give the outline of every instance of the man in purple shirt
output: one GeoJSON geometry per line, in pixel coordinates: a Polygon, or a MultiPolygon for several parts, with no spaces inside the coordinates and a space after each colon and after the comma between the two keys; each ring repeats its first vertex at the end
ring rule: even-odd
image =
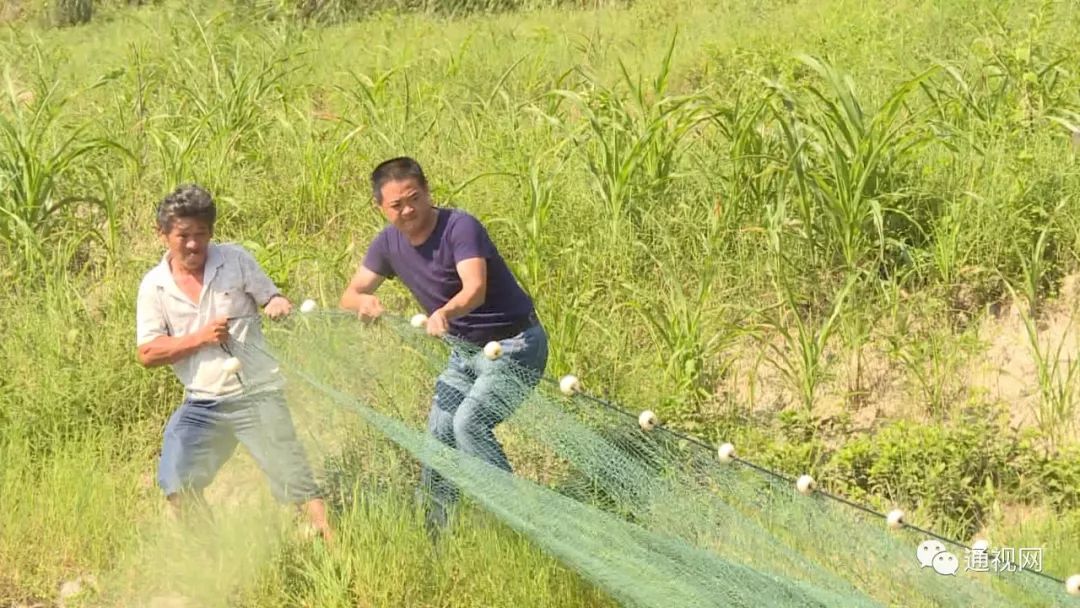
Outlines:
{"type": "MultiPolygon", "coordinates": [[[[463,211],[433,206],[422,167],[412,158],[402,157],[385,161],[376,167],[371,176],[374,199],[390,224],[379,233],[368,248],[363,261],[341,297],[340,307],[356,311],[362,319],[375,319],[385,311],[374,293],[384,280],[397,277],[404,283],[427,314],[426,330],[429,335],[456,337],[462,346],[453,348],[447,367],[438,378],[428,422],[429,431],[441,441],[511,473],[511,467],[492,429],[508,417],[540,380],[548,358],[548,337],[535,312],[532,300],[519,285],[480,221],[463,211]],[[493,340],[502,344],[502,356],[493,361],[467,343],[481,348],[493,340]],[[510,362],[517,364],[511,373],[510,362]]],[[[446,524],[448,510],[457,500],[457,488],[428,467],[423,467],[422,484],[433,500],[427,521],[432,531],[446,524]]]]}

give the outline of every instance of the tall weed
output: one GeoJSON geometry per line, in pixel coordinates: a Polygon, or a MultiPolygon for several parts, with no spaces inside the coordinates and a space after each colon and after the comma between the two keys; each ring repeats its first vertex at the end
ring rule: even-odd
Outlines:
{"type": "Polygon", "coordinates": [[[0,112],[0,241],[13,255],[16,265],[21,266],[31,275],[52,270],[68,270],[75,253],[84,242],[95,240],[110,249],[115,248],[118,225],[110,178],[99,162],[113,151],[131,157],[126,150],[110,139],[88,135],[90,124],[73,127],[62,122],[64,109],[73,97],[60,95],[57,83],[40,86],[29,101],[19,95],[10,77],[6,81],[5,111],[0,112]],[[57,256],[57,252],[69,254],[57,256]]]}

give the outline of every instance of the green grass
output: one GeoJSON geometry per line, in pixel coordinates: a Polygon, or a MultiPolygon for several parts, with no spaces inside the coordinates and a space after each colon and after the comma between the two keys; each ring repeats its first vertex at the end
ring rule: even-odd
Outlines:
{"type": "MultiPolygon", "coordinates": [[[[341,0],[303,18],[304,2],[97,4],[90,25],[49,29],[42,6],[23,1],[21,21],[0,31],[0,282],[0,508],[0,601],[53,596],[61,579],[119,569],[160,509],[160,497],[140,481],[152,473],[161,429],[181,395],[167,369],[143,371],[133,359],[134,290],[141,275],[161,257],[151,224],[156,200],[183,180],[211,187],[221,206],[218,237],[246,243],[292,298],[334,302],[382,220],[371,205],[366,175],[383,158],[408,153],[425,164],[437,198],[480,215],[538,305],[553,340],[550,374],[577,373],[588,390],[656,410],[665,423],[736,444],[791,474],[840,469],[836,490],[877,501],[910,500],[931,519],[962,533],[987,526],[1004,538],[1056,525],[1055,539],[1076,533],[1075,464],[1076,366],[1040,326],[1060,302],[1062,279],[1077,270],[1080,187],[1075,132],[1080,104],[1078,14],[1066,3],[779,1],[740,3],[719,0],[485,3],[389,2],[370,15],[341,0]],[[1033,354],[1036,421],[1021,460],[1023,482],[943,471],[942,489],[927,488],[911,455],[930,441],[887,430],[900,421],[968,436],[971,412],[992,405],[961,374],[979,355],[979,323],[1016,293],[1023,298],[1025,336],[1015,348],[1033,354]],[[895,383],[907,408],[858,430],[848,420],[898,398],[883,396],[895,383]],[[994,512],[1018,504],[1040,515],[1020,528],[994,512]],[[883,431],[889,443],[878,451],[864,447],[883,431]]],[[[433,568],[414,521],[398,510],[402,495],[365,497],[363,514],[349,514],[345,546],[380,550],[378,561],[332,559],[287,543],[254,574],[235,602],[325,605],[611,605],[569,572],[481,513],[449,550],[455,557],[433,568]]],[[[415,308],[400,288],[391,285],[387,301],[401,313],[415,308]]],[[[1074,553],[1050,562],[1061,576],[1080,569],[1074,553]]],[[[1004,415],[990,433],[1015,439],[1004,415]]],[[[950,459],[980,457],[974,440],[950,459]]]]}

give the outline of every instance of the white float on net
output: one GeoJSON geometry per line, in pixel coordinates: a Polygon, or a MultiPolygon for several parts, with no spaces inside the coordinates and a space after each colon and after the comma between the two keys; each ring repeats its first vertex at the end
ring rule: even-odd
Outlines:
{"type": "Polygon", "coordinates": [[[581,391],[582,389],[579,379],[573,375],[565,375],[560,380],[559,386],[561,392],[565,395],[569,396],[581,391]]]}
{"type": "Polygon", "coordinates": [[[1066,581],[1066,590],[1069,595],[1076,596],[1080,596],[1080,574],[1076,574],[1069,577],[1066,581]]]}
{"type": "Polygon", "coordinates": [[[496,341],[491,341],[486,344],[484,348],[484,354],[488,359],[495,360],[502,356],[503,350],[500,342],[496,341]]]}
{"type": "Polygon", "coordinates": [[[888,527],[892,529],[898,529],[904,525],[904,514],[902,510],[896,509],[889,512],[886,519],[888,527]]]}
{"type": "Polygon", "coordinates": [[[733,444],[729,443],[725,443],[720,445],[717,451],[718,459],[724,463],[729,463],[735,458],[735,448],[733,444]]]}
{"type": "Polygon", "coordinates": [[[801,494],[806,495],[813,493],[816,488],[816,481],[809,475],[804,474],[797,479],[796,484],[796,488],[801,494]]]}
{"type": "Polygon", "coordinates": [[[235,373],[239,371],[242,367],[242,363],[237,357],[233,356],[225,360],[222,365],[222,369],[227,373],[235,373]]]}
{"type": "Polygon", "coordinates": [[[645,410],[640,413],[638,420],[642,429],[646,431],[650,431],[654,429],[658,423],[658,419],[654,412],[650,410],[645,410]]]}

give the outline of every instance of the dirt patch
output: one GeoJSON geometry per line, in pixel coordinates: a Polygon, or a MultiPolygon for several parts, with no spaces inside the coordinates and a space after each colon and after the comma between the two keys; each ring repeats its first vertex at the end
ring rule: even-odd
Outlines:
{"type": "MultiPolygon", "coordinates": [[[[1006,303],[992,307],[980,318],[974,318],[965,334],[945,334],[944,324],[939,327],[911,327],[914,337],[880,322],[870,340],[863,345],[857,358],[853,349],[844,347],[838,334],[834,334],[822,357],[825,372],[818,389],[813,411],[821,417],[849,414],[855,431],[868,431],[878,424],[892,420],[934,421],[944,419],[967,402],[1006,404],[1013,428],[1039,428],[1044,400],[1040,387],[1040,361],[1051,369],[1057,365],[1056,382],[1062,383],[1070,365],[1080,358],[1080,274],[1065,278],[1059,298],[1043,304],[1035,324],[1041,357],[1037,355],[1018,303],[1006,303]]],[[[719,401],[765,415],[803,406],[796,386],[774,362],[781,358],[771,355],[761,341],[747,338],[736,343],[726,355],[732,362],[725,380],[716,388],[719,401]]],[[[1073,431],[1065,436],[1077,440],[1076,428],[1080,426],[1080,411],[1072,414],[1073,431]]],[[[780,336],[769,336],[775,346],[783,345],[780,336]]],[[[1080,370],[1074,383],[1080,381],[1080,370]]]]}
{"type": "MultiPolygon", "coordinates": [[[[1074,365],[1080,355],[1080,335],[1077,331],[1076,315],[1077,311],[1076,291],[1077,277],[1069,277],[1061,298],[1045,305],[1030,329],[1024,320],[1020,303],[1011,303],[996,316],[988,316],[979,327],[979,338],[986,346],[984,353],[968,367],[967,376],[972,387],[982,392],[988,401],[1008,404],[1011,417],[1011,425],[1018,428],[1037,427],[1041,424],[1059,425],[1064,421],[1040,420],[1045,416],[1040,411],[1047,402],[1043,395],[1042,383],[1065,388],[1070,367],[1074,365]],[[1045,369],[1044,377],[1040,380],[1040,369],[1045,369]]],[[[1070,420],[1074,426],[1077,421],[1077,411],[1072,411],[1070,420]]]]}
{"type": "Polygon", "coordinates": [[[0,25],[5,24],[14,23],[22,17],[22,8],[19,0],[10,0],[0,4],[0,25]]]}

